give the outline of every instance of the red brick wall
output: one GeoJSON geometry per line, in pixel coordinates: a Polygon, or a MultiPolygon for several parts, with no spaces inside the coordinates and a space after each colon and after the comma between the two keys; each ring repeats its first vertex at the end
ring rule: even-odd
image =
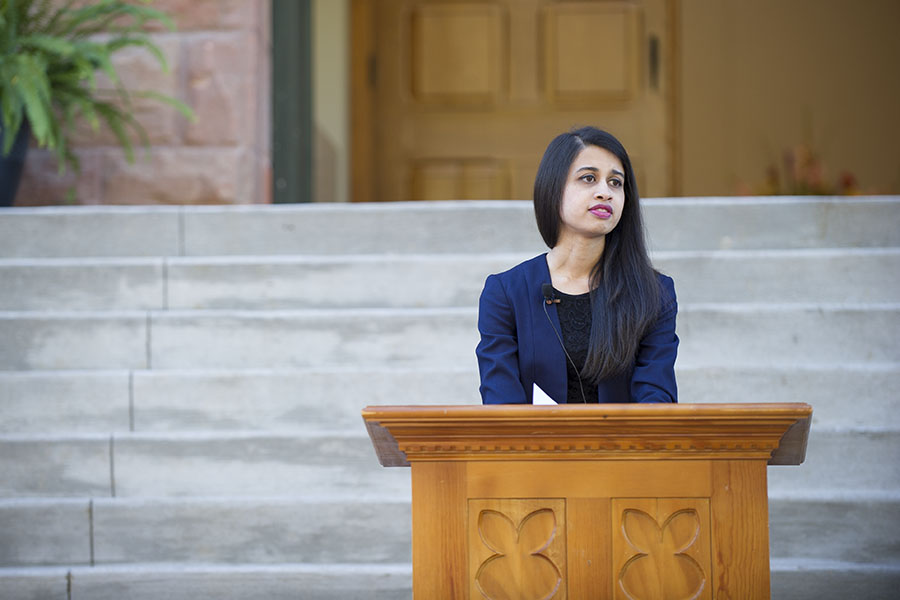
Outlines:
{"type": "Polygon", "coordinates": [[[70,171],[60,177],[53,154],[31,147],[16,205],[64,204],[68,190],[74,186],[76,204],[241,204],[270,202],[270,69],[269,0],[158,0],[153,4],[173,17],[178,28],[175,33],[159,32],[152,35],[168,59],[170,71],[163,74],[152,57],[142,50],[122,51],[117,61],[120,75],[131,90],[149,89],[177,97],[193,108],[197,120],[190,122],[173,109],[158,103],[137,102],[136,116],[148,132],[152,145],[149,154],[142,149],[137,150],[135,163],[130,165],[108,131],[93,132],[87,127],[78,133],[75,145],[83,169],[79,178],[70,171]]]}

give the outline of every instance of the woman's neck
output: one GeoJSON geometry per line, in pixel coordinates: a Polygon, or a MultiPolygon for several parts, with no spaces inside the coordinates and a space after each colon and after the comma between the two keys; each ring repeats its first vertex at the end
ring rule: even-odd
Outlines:
{"type": "Polygon", "coordinates": [[[548,252],[547,261],[552,284],[557,290],[569,294],[577,295],[590,291],[590,276],[595,266],[602,256],[605,246],[605,236],[588,240],[581,238],[569,240],[563,239],[548,252]]]}

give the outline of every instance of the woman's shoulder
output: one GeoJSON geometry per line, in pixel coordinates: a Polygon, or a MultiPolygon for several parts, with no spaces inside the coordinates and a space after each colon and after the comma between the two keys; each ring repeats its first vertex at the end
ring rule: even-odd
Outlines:
{"type": "Polygon", "coordinates": [[[671,291],[674,293],[675,284],[673,278],[658,271],[655,271],[659,282],[663,289],[667,291],[671,291]]]}
{"type": "Polygon", "coordinates": [[[674,281],[672,278],[658,271],[656,271],[658,281],[660,286],[661,293],[661,304],[664,311],[668,312],[673,310],[677,310],[677,299],[674,281]]]}
{"type": "Polygon", "coordinates": [[[549,282],[549,273],[545,258],[546,254],[543,254],[522,262],[504,271],[489,275],[485,283],[484,292],[491,294],[501,293],[509,297],[518,297],[525,293],[537,283],[536,289],[540,289],[540,282],[549,282]]]}
{"type": "Polygon", "coordinates": [[[540,275],[542,271],[548,271],[546,260],[546,253],[544,253],[520,263],[502,272],[490,276],[500,279],[506,283],[531,278],[536,275],[540,275]]]}

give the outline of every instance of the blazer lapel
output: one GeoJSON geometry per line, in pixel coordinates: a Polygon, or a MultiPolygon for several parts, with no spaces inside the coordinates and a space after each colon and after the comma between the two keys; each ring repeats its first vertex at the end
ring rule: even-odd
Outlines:
{"type": "MultiPolygon", "coordinates": [[[[545,253],[534,260],[528,274],[528,296],[532,309],[532,340],[535,362],[534,380],[551,398],[560,403],[565,403],[567,396],[567,378],[566,357],[561,342],[561,330],[556,303],[547,305],[542,294],[542,284],[552,283],[545,253]]],[[[531,390],[527,390],[526,394],[531,395],[531,390]]]]}

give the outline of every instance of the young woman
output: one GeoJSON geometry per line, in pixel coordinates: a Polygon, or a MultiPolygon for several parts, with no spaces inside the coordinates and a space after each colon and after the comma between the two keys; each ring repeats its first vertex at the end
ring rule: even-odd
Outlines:
{"type": "Polygon", "coordinates": [[[550,143],[542,159],[534,185],[534,207],[539,230],[550,251],[504,272],[488,276],[480,300],[478,324],[481,340],[476,349],[481,377],[481,393],[484,404],[532,403],[535,385],[557,402],[678,402],[674,370],[678,341],[675,330],[677,306],[673,280],[652,269],[646,248],[638,192],[630,160],[622,144],[613,135],[590,126],[559,135],[550,143]]]}

